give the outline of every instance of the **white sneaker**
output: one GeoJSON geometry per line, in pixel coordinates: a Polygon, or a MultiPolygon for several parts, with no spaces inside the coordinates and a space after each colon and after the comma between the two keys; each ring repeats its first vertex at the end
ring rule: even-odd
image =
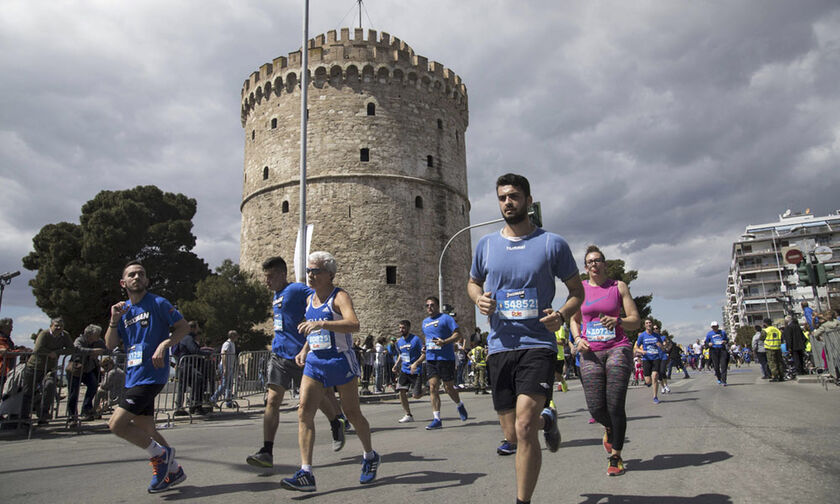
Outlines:
{"type": "Polygon", "coordinates": [[[402,423],[414,422],[414,419],[412,415],[405,414],[407,415],[404,416],[397,422],[402,423]]]}
{"type": "Polygon", "coordinates": [[[667,393],[671,393],[671,390],[669,386],[667,385],[665,385],[665,392],[667,393]]]}

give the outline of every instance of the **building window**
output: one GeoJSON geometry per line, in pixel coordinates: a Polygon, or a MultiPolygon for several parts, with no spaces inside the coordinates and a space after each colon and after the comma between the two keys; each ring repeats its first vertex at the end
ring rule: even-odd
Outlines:
{"type": "Polygon", "coordinates": [[[284,213],[288,213],[289,211],[289,203],[286,199],[286,201],[283,201],[281,207],[281,212],[284,213]]]}
{"type": "Polygon", "coordinates": [[[269,169],[266,165],[263,170],[263,180],[267,180],[269,175],[269,169]]]}
{"type": "Polygon", "coordinates": [[[276,129],[277,127],[277,118],[273,118],[271,121],[271,129],[276,129]]]}
{"type": "Polygon", "coordinates": [[[434,158],[432,155],[428,155],[427,158],[427,167],[433,167],[434,165],[434,158]]]}
{"type": "Polygon", "coordinates": [[[253,141],[255,138],[255,130],[252,130],[252,134],[251,137],[253,141]]]}
{"type": "Polygon", "coordinates": [[[455,132],[455,136],[456,144],[458,144],[459,140],[459,133],[456,129],[455,132]]]}
{"type": "Polygon", "coordinates": [[[397,284],[397,266],[386,266],[386,284],[397,284]]]}
{"type": "Polygon", "coordinates": [[[443,129],[443,123],[441,119],[437,119],[437,125],[438,129],[443,129]]]}
{"type": "Polygon", "coordinates": [[[361,149],[360,150],[360,161],[363,162],[368,162],[370,158],[369,148],[363,148],[361,149]]]}
{"type": "Polygon", "coordinates": [[[368,103],[367,106],[367,115],[370,116],[374,116],[375,114],[375,108],[376,108],[374,103],[368,103]]]}
{"type": "Polygon", "coordinates": [[[415,208],[422,209],[423,207],[423,199],[421,196],[417,196],[415,199],[415,208]]]}

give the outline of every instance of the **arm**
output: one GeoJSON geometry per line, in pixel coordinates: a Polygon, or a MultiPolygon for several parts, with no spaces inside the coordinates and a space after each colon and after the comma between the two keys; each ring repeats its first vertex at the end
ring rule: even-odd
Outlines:
{"type": "Polygon", "coordinates": [[[305,321],[298,325],[298,331],[305,336],[317,329],[325,329],[333,332],[352,333],[359,331],[360,324],[354,309],[352,301],[349,295],[343,289],[335,296],[334,305],[337,312],[342,315],[342,320],[320,321],[305,321]]]}
{"type": "Polygon", "coordinates": [[[302,368],[305,364],[306,357],[308,354],[310,349],[308,341],[306,341],[301,350],[295,357],[295,361],[298,366],[302,368]]]}
{"type": "MultiPolygon", "coordinates": [[[[617,285],[622,301],[622,305],[625,317],[621,319],[621,327],[626,330],[633,330],[639,328],[641,323],[641,319],[634,301],[630,293],[628,286],[622,281],[618,281],[617,285]]],[[[612,330],[617,326],[619,317],[610,317],[605,315],[600,318],[602,324],[609,329],[612,330]]]]}
{"type": "Polygon", "coordinates": [[[105,335],[105,343],[108,350],[112,350],[117,347],[120,343],[121,338],[120,338],[118,330],[118,325],[122,316],[128,311],[128,307],[124,300],[112,305],[109,325],[105,335]]]}
{"type": "Polygon", "coordinates": [[[426,359],[426,353],[425,348],[421,353],[420,357],[412,363],[411,363],[410,367],[410,371],[413,375],[416,370],[426,359]]]}
{"type": "Polygon", "coordinates": [[[582,316],[580,310],[578,309],[571,318],[569,322],[570,326],[570,331],[575,341],[575,345],[573,346],[569,344],[573,354],[578,352],[589,351],[590,349],[588,341],[581,337],[582,333],[581,327],[582,321],[582,316]]]}
{"type": "Polygon", "coordinates": [[[566,301],[562,307],[557,310],[547,309],[543,311],[547,315],[541,318],[540,322],[544,324],[547,329],[552,332],[556,332],[562,326],[563,322],[570,319],[579,309],[585,297],[584,289],[578,273],[563,281],[569,292],[566,301]]]}
{"type": "Polygon", "coordinates": [[[460,328],[456,328],[450,337],[439,341],[439,345],[442,346],[447,344],[454,343],[462,339],[462,336],[460,332],[460,328]]]}
{"type": "Polygon", "coordinates": [[[84,356],[90,356],[101,355],[104,353],[104,349],[101,348],[87,347],[83,345],[85,338],[84,336],[80,336],[74,341],[73,345],[75,352],[84,356]]]}
{"type": "Polygon", "coordinates": [[[188,334],[190,329],[187,321],[182,318],[173,324],[173,329],[170,337],[164,340],[159,344],[152,357],[153,365],[159,368],[165,366],[164,357],[166,353],[171,347],[180,342],[183,337],[188,334]]]}
{"type": "Polygon", "coordinates": [[[468,294],[470,298],[478,307],[481,314],[488,316],[495,312],[496,306],[496,302],[492,296],[492,292],[484,292],[483,283],[470,277],[467,287],[468,294]]]}

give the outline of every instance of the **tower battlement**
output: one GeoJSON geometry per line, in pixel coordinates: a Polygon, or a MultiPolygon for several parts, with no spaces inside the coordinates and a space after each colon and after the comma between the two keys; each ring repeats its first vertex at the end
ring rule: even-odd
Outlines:
{"type": "MultiPolygon", "coordinates": [[[[459,76],[441,64],[419,55],[405,42],[387,33],[369,29],[365,38],[363,29],[355,28],[351,37],[350,28],[341,28],[340,34],[333,30],[310,39],[308,44],[310,85],[320,89],[326,85],[339,86],[356,84],[361,81],[389,85],[400,85],[437,92],[450,99],[455,103],[466,125],[468,118],[467,89],[459,76]]],[[[276,58],[270,63],[265,63],[244,82],[241,91],[241,121],[243,128],[253,108],[273,95],[290,94],[300,87],[300,71],[302,52],[300,50],[276,58]]]]}

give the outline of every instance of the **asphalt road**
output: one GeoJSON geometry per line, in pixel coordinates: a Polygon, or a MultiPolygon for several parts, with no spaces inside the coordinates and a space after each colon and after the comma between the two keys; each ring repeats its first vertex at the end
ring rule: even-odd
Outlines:
{"type": "MultiPolygon", "coordinates": [[[[319,415],[314,465],[318,489],[313,495],[282,490],[280,480],[296,471],[298,462],[296,414],[285,407],[275,445],[275,470],[263,473],[244,464],[245,457],[261,446],[261,415],[224,415],[193,424],[180,423],[162,432],[174,447],[189,479],[165,494],[150,495],[145,491],[152,472],[144,452],[109,434],[103,425],[79,435],[54,428],[28,440],[0,440],[0,503],[98,503],[172,501],[211,503],[268,503],[305,500],[321,503],[514,502],[514,457],[498,457],[494,451],[502,436],[488,395],[462,395],[471,417],[462,423],[449,398],[443,400],[443,430],[424,431],[432,413],[427,398],[411,403],[417,423],[397,424],[402,412],[397,401],[365,404],[362,409],[373,427],[373,445],[384,456],[376,485],[358,485],[362,446],[352,434],[342,452],[331,452],[328,423],[319,415]]],[[[602,428],[590,424],[579,383],[572,383],[569,393],[555,393],[563,442],[557,454],[543,450],[543,469],[532,502],[686,504],[840,502],[840,461],[831,450],[840,438],[840,390],[813,383],[766,383],[755,368],[730,371],[730,386],[723,389],[708,372],[674,380],[661,405],[653,405],[649,388],[631,387],[627,402],[629,422],[624,454],[627,474],[611,478],[606,475],[607,459],[601,445],[602,428]]]]}

